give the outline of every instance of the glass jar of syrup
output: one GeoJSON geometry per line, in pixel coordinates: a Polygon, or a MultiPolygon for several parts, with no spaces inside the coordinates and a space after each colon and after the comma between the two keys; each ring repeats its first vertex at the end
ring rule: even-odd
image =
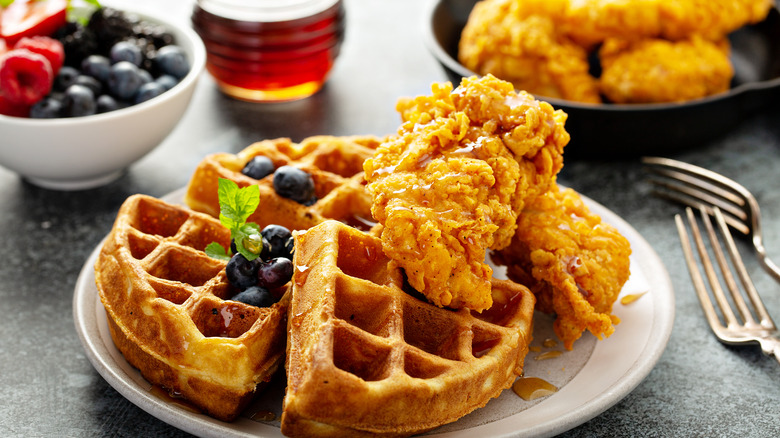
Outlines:
{"type": "Polygon", "coordinates": [[[192,15],[193,27],[203,40],[207,51],[206,67],[224,93],[238,99],[256,102],[272,102],[296,100],[310,96],[322,87],[338,55],[345,31],[345,11],[341,0],[197,0],[192,15]]]}

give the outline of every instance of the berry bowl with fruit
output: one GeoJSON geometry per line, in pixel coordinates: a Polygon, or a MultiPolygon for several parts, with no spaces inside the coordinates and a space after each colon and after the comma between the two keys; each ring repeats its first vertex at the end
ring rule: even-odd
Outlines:
{"type": "Polygon", "coordinates": [[[197,34],[187,26],[138,11],[118,10],[107,5],[71,10],[67,0],[15,0],[3,10],[0,32],[0,166],[15,172],[35,185],[58,190],[79,190],[101,186],[117,178],[130,166],[158,146],[176,126],[187,109],[205,64],[205,48],[197,34]],[[21,23],[8,23],[18,16],[21,23]]]}

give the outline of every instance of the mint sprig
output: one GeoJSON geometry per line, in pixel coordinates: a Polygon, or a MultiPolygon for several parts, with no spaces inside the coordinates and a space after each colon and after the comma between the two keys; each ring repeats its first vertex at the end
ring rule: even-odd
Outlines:
{"type": "MultiPolygon", "coordinates": [[[[249,260],[253,260],[261,254],[263,248],[261,231],[258,224],[246,221],[255,211],[259,204],[259,188],[255,185],[239,188],[235,182],[226,179],[220,178],[218,182],[218,194],[220,206],[220,222],[231,231],[231,237],[235,243],[237,251],[249,260]]],[[[230,248],[225,248],[216,242],[212,242],[205,249],[206,254],[214,258],[229,260],[233,254],[230,248]]]]}

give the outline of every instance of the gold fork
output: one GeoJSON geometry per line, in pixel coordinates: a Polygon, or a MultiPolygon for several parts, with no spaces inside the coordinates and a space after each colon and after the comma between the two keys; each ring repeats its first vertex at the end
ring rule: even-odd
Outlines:
{"type": "Polygon", "coordinates": [[[643,157],[642,161],[646,168],[657,176],[649,180],[657,187],[654,193],[674,201],[696,208],[704,207],[711,214],[710,206],[718,206],[724,214],[726,223],[741,234],[749,237],[763,268],[780,283],[780,268],[768,257],[763,241],[760,210],[756,198],[742,185],[715,172],[690,164],[666,158],[654,157],[643,157]]]}
{"type": "Polygon", "coordinates": [[[720,310],[720,317],[715,308],[693,252],[692,247],[684,221],[680,215],[675,215],[675,220],[684,254],[695,289],[708,323],[716,336],[722,343],[733,344],[758,343],[764,354],[773,356],[780,363],[780,333],[768,313],[749,276],[740,256],[721,210],[717,207],[712,207],[710,211],[703,207],[699,209],[700,219],[706,230],[711,250],[714,255],[722,277],[730,296],[726,296],[716,270],[711,260],[692,208],[686,207],[686,214],[696,248],[713,296],[720,310]],[[711,215],[715,220],[717,229],[723,240],[733,266],[733,272],[725,256],[723,247],[710,219],[711,215]],[[734,277],[734,271],[742,284],[741,290],[734,277]],[[732,309],[731,302],[737,307],[737,313],[732,309]],[[745,295],[749,298],[746,302],[745,295]]]}

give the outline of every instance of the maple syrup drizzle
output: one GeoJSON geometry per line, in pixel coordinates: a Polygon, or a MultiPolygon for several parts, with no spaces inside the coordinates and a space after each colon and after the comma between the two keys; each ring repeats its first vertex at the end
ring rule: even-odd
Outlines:
{"type": "Polygon", "coordinates": [[[149,392],[158,398],[164,401],[196,414],[201,414],[202,412],[191,403],[179,395],[172,393],[157,385],[151,385],[149,392]]]}
{"type": "Polygon", "coordinates": [[[648,292],[646,291],[644,292],[637,293],[633,294],[629,294],[624,296],[620,299],[621,304],[626,305],[630,304],[636,301],[648,292]]]}
{"type": "Polygon", "coordinates": [[[545,360],[559,357],[562,353],[562,351],[558,350],[554,350],[552,351],[548,351],[534,357],[535,360],[545,360]]]}
{"type": "Polygon", "coordinates": [[[258,422],[262,422],[275,421],[277,418],[273,412],[265,410],[261,410],[254,413],[249,417],[250,419],[258,422]]]}
{"type": "Polygon", "coordinates": [[[558,341],[554,339],[550,338],[543,340],[543,346],[546,348],[553,348],[557,346],[558,345],[558,341]]]}
{"type": "Polygon", "coordinates": [[[558,388],[543,379],[535,377],[521,377],[516,380],[512,386],[513,391],[524,400],[529,401],[548,396],[557,392],[558,388]]]}

